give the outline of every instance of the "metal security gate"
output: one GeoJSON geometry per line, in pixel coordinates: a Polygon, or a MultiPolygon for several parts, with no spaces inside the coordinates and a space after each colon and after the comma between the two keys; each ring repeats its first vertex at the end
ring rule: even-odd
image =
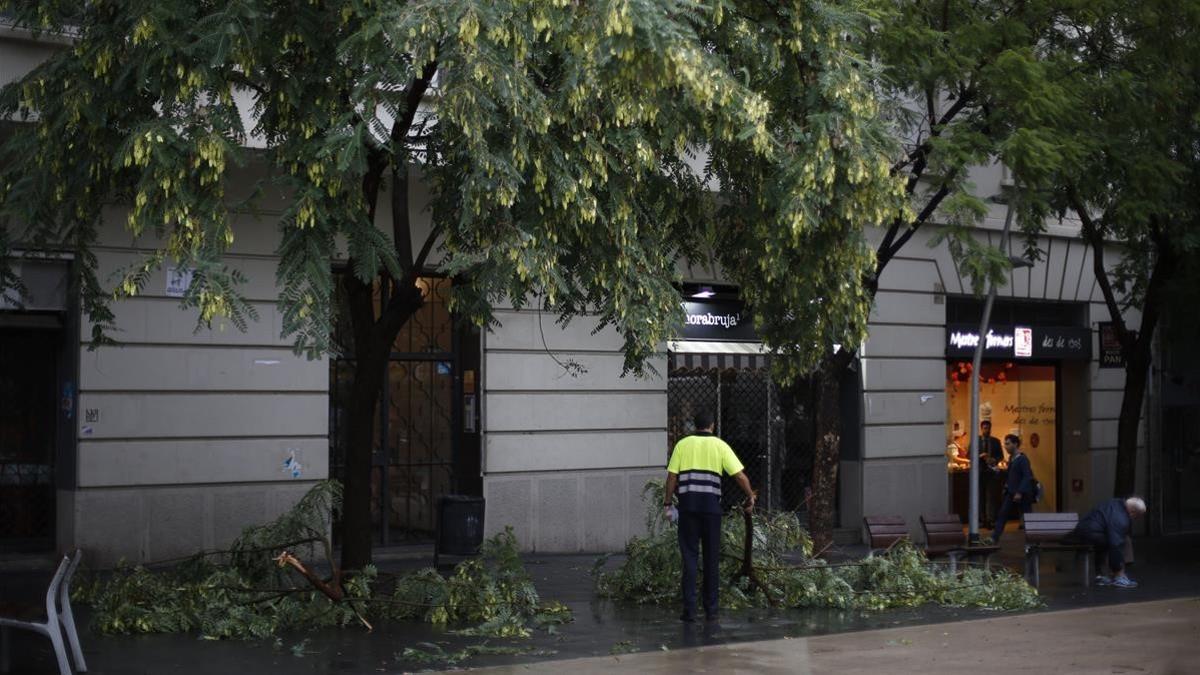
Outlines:
{"type": "MultiPolygon", "coordinates": [[[[441,277],[421,277],[416,281],[424,296],[424,306],[405,324],[393,344],[381,394],[372,455],[371,508],[373,526],[381,545],[428,540],[434,534],[438,498],[472,488],[469,478],[478,474],[478,441],[472,424],[464,431],[462,384],[475,382],[474,366],[463,360],[461,328],[456,326],[447,306],[453,280],[441,277]]],[[[331,472],[336,478],[344,475],[345,410],[353,383],[354,359],[331,360],[331,472]]],[[[340,324],[334,335],[343,340],[353,332],[340,324]]],[[[378,302],[387,302],[386,290],[377,291],[378,302]]],[[[344,354],[354,353],[345,343],[340,343],[344,354]]]]}
{"type": "MultiPolygon", "coordinates": [[[[787,452],[786,421],[781,411],[779,391],[769,375],[767,358],[763,355],[671,353],[669,360],[668,395],[668,447],[693,431],[692,417],[701,410],[711,411],[715,415],[716,434],[730,445],[744,465],[747,475],[759,494],[758,505],[773,510],[785,508],[797,502],[787,493],[801,490],[802,486],[785,484],[787,452]]],[[[722,490],[722,506],[727,509],[743,501],[741,491],[731,479],[726,478],[722,490]]]]}

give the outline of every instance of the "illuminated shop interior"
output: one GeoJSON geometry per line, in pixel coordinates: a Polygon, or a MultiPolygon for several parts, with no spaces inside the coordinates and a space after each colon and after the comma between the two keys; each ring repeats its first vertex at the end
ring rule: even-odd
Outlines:
{"type": "MultiPolygon", "coordinates": [[[[1043,485],[1043,499],[1034,506],[1034,511],[1054,511],[1057,502],[1059,429],[1057,391],[1058,365],[1034,365],[1004,361],[983,363],[980,375],[980,421],[991,421],[991,435],[1002,442],[1006,435],[1015,433],[1021,440],[1021,449],[1029,457],[1034,475],[1043,485]]],[[[971,361],[959,360],[947,362],[946,391],[947,413],[946,421],[947,467],[950,483],[951,508],[966,523],[969,485],[970,403],[970,382],[972,367],[971,361]]],[[[1003,483],[1002,474],[984,477],[994,482],[994,489],[985,494],[998,502],[1003,483]]],[[[1008,459],[1006,455],[999,466],[1006,470],[1008,459]]]]}

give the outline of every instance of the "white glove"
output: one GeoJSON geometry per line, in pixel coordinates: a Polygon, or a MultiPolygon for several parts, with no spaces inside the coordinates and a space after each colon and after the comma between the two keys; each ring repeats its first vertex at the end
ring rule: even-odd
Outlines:
{"type": "Polygon", "coordinates": [[[676,523],[678,520],[678,512],[677,508],[673,505],[669,506],[665,506],[663,516],[672,523],[676,523]]]}

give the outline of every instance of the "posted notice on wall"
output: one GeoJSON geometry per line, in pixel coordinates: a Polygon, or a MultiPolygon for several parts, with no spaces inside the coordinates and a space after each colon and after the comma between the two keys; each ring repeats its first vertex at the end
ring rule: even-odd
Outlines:
{"type": "Polygon", "coordinates": [[[165,292],[167,297],[184,297],[192,284],[194,273],[194,269],[190,268],[174,268],[168,267],[166,270],[166,287],[165,292]]]}

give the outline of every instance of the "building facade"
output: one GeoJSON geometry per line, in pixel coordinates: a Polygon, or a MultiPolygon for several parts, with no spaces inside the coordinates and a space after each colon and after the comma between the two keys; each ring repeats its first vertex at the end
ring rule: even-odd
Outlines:
{"type": "MultiPolygon", "coordinates": [[[[267,197],[256,214],[239,214],[230,262],[250,279],[245,291],[260,316],[244,333],[230,326],[197,331],[195,315],[178,307],[188,270],[162,269],[138,297],[114,303],[119,345],[93,348],[90,329],[69,289],[70,256],[25,256],[15,262],[32,295],[21,307],[9,293],[0,299],[0,510],[0,544],[6,551],[86,548],[97,563],[161,560],[225,545],[247,525],[263,522],[291,506],[315,482],[339,474],[347,362],[296,357],[282,333],[275,286],[278,198],[267,197]]],[[[511,526],[527,551],[616,551],[645,528],[644,485],[663,474],[669,449],[698,407],[710,407],[770,507],[803,511],[811,404],[771,384],[768,362],[730,288],[714,272],[684,267],[680,302],[689,302],[689,323],[652,363],[656,377],[623,377],[620,337],[579,318],[564,327],[540,311],[499,307],[497,328],[482,333],[456,327],[443,302],[452,281],[432,273],[422,280],[427,305],[393,347],[377,440],[373,502],[380,544],[426,540],[434,528],[437,497],[455,493],[482,495],[488,533],[511,526]]],[[[870,335],[845,386],[838,522],[851,533],[866,514],[900,514],[915,522],[918,514],[961,510],[963,479],[952,448],[970,435],[963,366],[981,305],[945,245],[931,246],[932,228],[919,233],[886,268],[871,318],[870,335]]],[[[1041,509],[1082,511],[1111,490],[1123,370],[1106,366],[1101,324],[1109,319],[1092,274],[1092,254],[1071,224],[1055,224],[1037,242],[1043,256],[1030,268],[1014,270],[999,294],[981,397],[997,435],[1020,433],[1048,494],[1041,509]]],[[[61,45],[0,27],[0,83],[16,79],[61,45]]],[[[132,242],[116,217],[96,248],[103,278],[157,245],[151,238],[132,242]]],[[[409,201],[420,237],[429,231],[424,188],[414,180],[409,201]]],[[[1001,170],[984,167],[973,180],[987,195],[1000,192],[1001,170]]],[[[998,204],[975,235],[996,242],[1004,207],[998,204]]],[[[1140,479],[1162,458],[1142,452],[1140,479]]],[[[252,167],[232,185],[254,183],[252,167]]],[[[1149,420],[1160,419],[1152,399],[1149,420]]]]}

